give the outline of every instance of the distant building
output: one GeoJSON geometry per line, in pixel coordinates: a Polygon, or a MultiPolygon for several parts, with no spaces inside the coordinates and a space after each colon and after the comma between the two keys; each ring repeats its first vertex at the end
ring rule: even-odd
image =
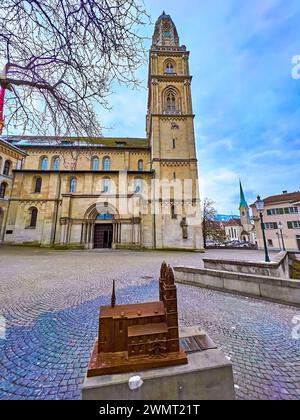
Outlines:
{"type": "Polygon", "coordinates": [[[236,218],[229,220],[223,224],[225,230],[226,238],[227,240],[236,241],[241,241],[241,234],[243,230],[243,229],[240,218],[236,218]]]}
{"type": "Polygon", "coordinates": [[[240,217],[232,217],[228,220],[223,223],[225,230],[227,240],[236,241],[242,241],[246,242],[255,243],[256,239],[254,223],[251,221],[249,207],[246,200],[241,182],[240,183],[240,204],[239,208],[240,212],[240,217]]]}
{"type": "Polygon", "coordinates": [[[244,242],[245,241],[252,243],[255,243],[256,241],[255,227],[250,217],[250,210],[246,200],[245,197],[241,181],[240,182],[240,208],[239,206],[241,222],[242,227],[241,238],[244,242]]]}
{"type": "MultiPolygon", "coordinates": [[[[282,194],[268,197],[264,201],[265,205],[264,218],[265,229],[267,242],[270,249],[279,250],[283,249],[279,227],[280,221],[283,226],[283,238],[286,249],[292,251],[300,251],[300,192],[289,193],[285,191],[282,194]]],[[[254,203],[250,206],[252,207],[257,235],[258,248],[263,249],[263,242],[262,233],[259,216],[254,203]]]]}

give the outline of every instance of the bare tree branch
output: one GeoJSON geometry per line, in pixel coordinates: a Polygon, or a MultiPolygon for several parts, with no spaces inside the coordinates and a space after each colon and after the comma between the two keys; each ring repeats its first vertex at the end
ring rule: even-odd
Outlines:
{"type": "Polygon", "coordinates": [[[100,107],[109,108],[108,96],[111,92],[113,81],[135,86],[139,85],[134,72],[145,62],[144,38],[139,34],[139,27],[148,23],[150,18],[136,0],[1,0],[0,17],[2,25],[0,29],[0,62],[5,63],[6,77],[0,80],[0,86],[11,89],[7,91],[6,102],[8,108],[6,124],[10,130],[11,126],[21,134],[39,134],[61,136],[101,136],[101,125],[98,113],[100,107]]]}

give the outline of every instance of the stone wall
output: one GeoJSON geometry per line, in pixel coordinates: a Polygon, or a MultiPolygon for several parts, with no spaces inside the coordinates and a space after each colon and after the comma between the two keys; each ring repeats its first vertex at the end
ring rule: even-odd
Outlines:
{"type": "Polygon", "coordinates": [[[289,253],[290,274],[290,277],[293,279],[299,279],[300,281],[300,252],[298,253],[289,253]]]}
{"type": "Polygon", "coordinates": [[[203,258],[204,266],[207,269],[225,271],[262,276],[268,276],[272,277],[288,279],[289,277],[289,269],[288,252],[281,252],[272,259],[274,260],[270,263],[261,262],[245,261],[229,260],[211,259],[203,258]]]}
{"type": "Polygon", "coordinates": [[[266,276],[214,270],[208,269],[199,269],[183,267],[174,268],[176,282],[180,283],[187,284],[199,287],[236,293],[248,296],[263,298],[285,304],[292,304],[300,307],[300,281],[296,280],[289,280],[266,276]]]}

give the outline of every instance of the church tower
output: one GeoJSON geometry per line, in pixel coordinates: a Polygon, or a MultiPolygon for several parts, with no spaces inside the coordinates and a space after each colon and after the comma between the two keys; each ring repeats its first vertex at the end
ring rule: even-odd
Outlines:
{"type": "Polygon", "coordinates": [[[245,198],[245,197],[241,181],[240,182],[240,205],[239,209],[240,211],[241,223],[243,227],[247,230],[248,230],[247,227],[251,226],[250,216],[249,207],[245,198]]]}
{"type": "Polygon", "coordinates": [[[147,132],[151,145],[151,162],[155,175],[156,180],[164,180],[173,184],[169,195],[161,192],[158,198],[157,193],[153,200],[160,208],[160,213],[155,215],[154,234],[156,248],[177,248],[196,250],[203,250],[203,244],[200,211],[197,162],[195,142],[194,119],[191,91],[191,83],[192,79],[189,68],[189,53],[185,46],[180,46],[180,41],[176,27],[170,16],[163,12],[156,22],[150,53],[149,64],[147,132]],[[187,212],[188,202],[181,199],[174,191],[178,191],[180,183],[185,192],[189,189],[190,203],[190,208],[187,212]]]}

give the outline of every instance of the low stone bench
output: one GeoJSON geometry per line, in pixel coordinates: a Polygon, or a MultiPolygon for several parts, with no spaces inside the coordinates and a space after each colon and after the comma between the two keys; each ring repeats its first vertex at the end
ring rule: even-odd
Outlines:
{"type": "Polygon", "coordinates": [[[262,298],[285,304],[289,304],[300,307],[300,280],[294,280],[282,279],[275,277],[264,276],[217,270],[182,267],[175,267],[174,269],[176,282],[206,288],[228,292],[236,293],[247,296],[262,298]]]}

